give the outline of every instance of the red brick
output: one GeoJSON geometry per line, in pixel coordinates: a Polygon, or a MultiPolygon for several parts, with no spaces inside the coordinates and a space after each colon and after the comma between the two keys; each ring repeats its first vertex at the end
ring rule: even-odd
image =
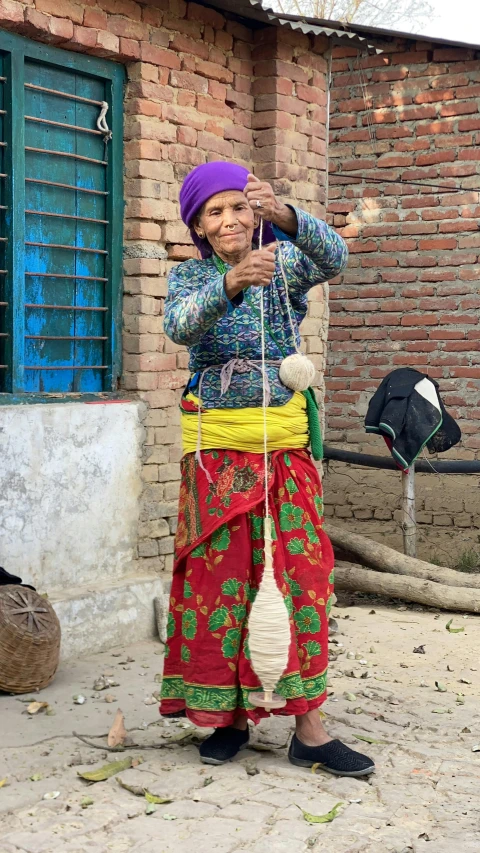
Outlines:
{"type": "Polygon", "coordinates": [[[440,316],[439,321],[440,324],[452,325],[456,325],[460,326],[465,325],[476,325],[478,321],[478,315],[461,314],[457,311],[456,313],[449,315],[448,314],[440,316]]]}
{"type": "Polygon", "coordinates": [[[439,224],[439,231],[442,233],[455,233],[469,231],[478,231],[479,225],[478,220],[468,220],[461,218],[454,221],[444,221],[439,224]]]}
{"type": "Polygon", "coordinates": [[[440,116],[454,116],[472,114],[478,112],[478,105],[474,101],[470,102],[460,102],[448,104],[440,108],[440,116]]]}
{"type": "Polygon", "coordinates": [[[224,157],[228,158],[233,156],[233,147],[231,142],[223,139],[219,139],[216,135],[204,132],[200,132],[198,135],[197,145],[199,149],[202,149],[210,153],[218,154],[224,157]]]}
{"type": "MultiPolygon", "coordinates": [[[[83,6],[71,0],[43,0],[36,0],[36,7],[37,11],[42,12],[71,20],[74,24],[82,24],[84,15],[84,10],[83,6]]],[[[13,9],[21,4],[14,3],[7,0],[3,0],[0,9],[0,15],[2,19],[2,24],[4,23],[3,18],[4,14],[3,7],[5,7],[7,17],[7,21],[9,20],[8,11],[11,7],[13,9]]]]}
{"type": "Polygon", "coordinates": [[[108,19],[108,30],[117,36],[127,38],[138,40],[147,40],[149,35],[149,29],[147,25],[140,22],[133,21],[118,15],[110,15],[108,19]]]}
{"type": "MultiPolygon", "coordinates": [[[[400,323],[402,315],[398,313],[388,314],[381,312],[378,314],[371,315],[365,318],[365,325],[384,326],[398,326],[400,323]]],[[[383,335],[385,338],[385,333],[383,335]]]]}
{"type": "Polygon", "coordinates": [[[441,281],[455,281],[455,273],[443,270],[432,269],[430,270],[423,270],[421,274],[420,279],[422,281],[436,282],[441,281]]]}
{"type": "Polygon", "coordinates": [[[197,39],[193,39],[180,33],[176,33],[170,43],[170,49],[181,53],[185,53],[197,56],[202,59],[207,59],[209,51],[206,45],[197,39]]]}
{"type": "Polygon", "coordinates": [[[74,26],[73,36],[69,45],[70,49],[81,49],[92,49],[95,47],[97,39],[97,30],[89,28],[77,26],[74,26]]]}
{"type": "Polygon", "coordinates": [[[399,239],[394,239],[390,240],[385,240],[381,242],[380,247],[381,251],[387,251],[398,252],[411,251],[415,250],[417,245],[415,240],[399,239]]]}
{"type": "Polygon", "coordinates": [[[181,61],[177,54],[172,51],[158,47],[147,42],[141,42],[140,51],[141,60],[150,63],[179,71],[181,65],[181,61]]]}
{"type": "Polygon", "coordinates": [[[408,329],[400,329],[395,329],[390,332],[390,336],[392,340],[402,340],[409,341],[427,340],[428,334],[426,330],[420,328],[408,329]]]}
{"type": "Polygon", "coordinates": [[[420,106],[410,107],[398,111],[398,118],[402,121],[416,121],[431,118],[435,118],[437,114],[437,110],[435,106],[431,105],[424,105],[420,106]]]}
{"type": "Polygon", "coordinates": [[[430,221],[434,221],[448,219],[454,219],[458,217],[458,210],[453,208],[448,209],[437,209],[433,210],[429,209],[422,210],[422,219],[430,221]]]}
{"type": "Polygon", "coordinates": [[[140,57],[140,47],[139,42],[131,39],[120,38],[119,51],[119,56],[127,60],[138,60],[140,57]]]}
{"type": "Polygon", "coordinates": [[[337,129],[347,127],[353,127],[357,125],[357,117],[353,115],[352,116],[342,115],[338,115],[333,114],[330,119],[330,129],[337,129]]]}
{"type": "Polygon", "coordinates": [[[409,128],[396,126],[397,127],[385,128],[380,127],[376,129],[375,134],[378,140],[386,139],[401,138],[410,137],[413,135],[413,131],[409,128]]]}
{"type": "Polygon", "coordinates": [[[420,138],[422,139],[411,139],[403,141],[400,141],[394,144],[394,150],[400,152],[408,152],[422,150],[427,150],[430,146],[430,139],[420,138]]]}
{"type": "Polygon", "coordinates": [[[173,144],[168,146],[168,157],[171,162],[176,163],[188,164],[192,166],[199,165],[205,162],[205,156],[204,152],[190,147],[178,144],[173,144]]]}
{"type": "Polygon", "coordinates": [[[377,246],[376,242],[372,241],[353,240],[348,242],[349,253],[351,254],[367,252],[377,252],[377,246]]]}
{"type": "Polygon", "coordinates": [[[478,119],[472,119],[460,120],[458,123],[458,127],[459,131],[463,131],[480,130],[480,118],[478,119]]]}
{"type": "Polygon", "coordinates": [[[304,115],[307,107],[305,102],[299,101],[295,98],[276,94],[271,94],[267,95],[261,95],[257,97],[255,104],[255,111],[259,112],[271,110],[277,110],[286,112],[295,115],[304,115]]]}
{"type": "Polygon", "coordinates": [[[201,6],[191,2],[188,5],[187,15],[188,19],[201,22],[209,25],[216,30],[222,30],[225,24],[225,20],[224,16],[212,9],[201,6]]]}
{"type": "Polygon", "coordinates": [[[454,125],[450,122],[445,122],[435,121],[424,124],[417,125],[416,132],[418,136],[431,135],[454,133],[454,125]]]}
{"type": "Polygon", "coordinates": [[[408,76],[408,68],[406,67],[399,68],[399,67],[394,68],[384,69],[378,71],[374,71],[371,78],[373,82],[388,82],[402,80],[408,76]]]}
{"type": "Polygon", "coordinates": [[[454,239],[427,239],[419,241],[418,246],[419,250],[423,250],[444,251],[457,248],[457,241],[454,239]]]}
{"type": "Polygon", "coordinates": [[[376,254],[371,257],[363,257],[361,262],[363,267],[376,267],[380,268],[385,267],[391,267],[398,266],[398,260],[392,257],[387,255],[376,254]]]}
{"type": "Polygon", "coordinates": [[[433,207],[437,206],[439,200],[438,196],[430,195],[432,196],[417,196],[403,199],[401,206],[404,208],[412,208],[433,207]]]}
{"type": "Polygon", "coordinates": [[[407,155],[401,155],[389,153],[381,156],[377,162],[377,168],[388,168],[403,167],[408,166],[413,164],[414,160],[413,156],[407,155]]]}
{"type": "MultiPolygon", "coordinates": [[[[415,96],[414,100],[416,104],[433,103],[439,101],[446,101],[454,99],[456,95],[452,89],[443,91],[435,90],[431,90],[422,92],[415,96]]],[[[461,97],[457,93],[457,97],[461,97]]]]}
{"type": "Polygon", "coordinates": [[[401,317],[401,326],[423,326],[438,325],[438,320],[436,315],[426,314],[411,314],[401,317]]]}
{"type": "Polygon", "coordinates": [[[196,70],[198,75],[224,83],[233,83],[233,72],[226,68],[213,62],[201,60],[199,60],[196,65],[196,70]]]}
{"type": "Polygon", "coordinates": [[[416,158],[416,164],[419,166],[424,166],[452,161],[456,159],[456,151],[452,150],[444,150],[442,151],[422,154],[418,154],[416,158]]]}
{"type": "MultiPolygon", "coordinates": [[[[410,270],[400,269],[398,270],[389,270],[382,272],[382,281],[396,283],[407,283],[417,281],[417,270],[410,270]]],[[[414,295],[408,291],[411,289],[403,289],[403,295],[409,296],[414,295]]]]}
{"type": "Polygon", "coordinates": [[[462,48],[438,48],[434,50],[433,58],[435,62],[448,62],[463,61],[473,58],[474,54],[473,50],[462,48]]]}
{"type": "Polygon", "coordinates": [[[402,235],[413,235],[432,234],[436,233],[437,227],[435,223],[420,222],[414,221],[416,222],[408,222],[401,225],[399,230],[402,235]]]}
{"type": "Polygon", "coordinates": [[[137,3],[130,0],[98,0],[98,4],[103,10],[112,14],[119,14],[134,20],[141,21],[141,6],[137,3]]]}

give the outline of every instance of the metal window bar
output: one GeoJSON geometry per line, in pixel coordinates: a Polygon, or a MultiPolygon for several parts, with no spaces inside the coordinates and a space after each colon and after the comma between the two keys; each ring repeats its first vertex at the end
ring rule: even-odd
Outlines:
{"type": "MultiPolygon", "coordinates": [[[[63,249],[73,251],[80,251],[105,255],[109,254],[107,250],[87,247],[77,246],[73,246],[62,244],[55,244],[45,243],[33,241],[25,241],[25,245],[45,248],[58,249],[63,249]]],[[[0,240],[5,240],[8,238],[0,238],[0,240]]]]}
{"type": "Polygon", "coordinates": [[[109,224],[109,220],[103,219],[98,219],[90,217],[79,216],[53,212],[41,211],[30,209],[26,209],[24,213],[31,215],[38,215],[62,218],[63,219],[69,219],[82,221],[91,222],[99,224],[109,224]]]}
{"type": "Polygon", "coordinates": [[[100,165],[108,166],[108,161],[104,160],[99,160],[95,158],[92,158],[74,153],[38,148],[30,146],[25,146],[25,151],[28,151],[36,153],[47,154],[75,159],[80,161],[89,162],[100,165]]]}
{"type": "Polygon", "coordinates": [[[106,307],[88,306],[59,305],[51,304],[45,304],[25,303],[24,306],[25,308],[36,309],[46,309],[65,310],[82,311],[105,312],[108,310],[106,307]]]}
{"type": "Polygon", "coordinates": [[[25,370],[46,371],[69,370],[89,370],[100,369],[104,370],[108,369],[108,365],[88,365],[84,366],[72,365],[59,365],[43,366],[23,365],[25,370]]]}
{"type": "MultiPolygon", "coordinates": [[[[99,101],[72,94],[58,90],[44,87],[30,83],[25,83],[25,88],[56,95],[69,99],[102,107],[103,103],[99,101]]],[[[1,79],[7,79],[5,78],[0,78],[1,79]]]]}
{"type": "Polygon", "coordinates": [[[37,340],[68,340],[73,341],[78,340],[82,341],[91,340],[101,341],[109,339],[106,336],[66,336],[44,335],[28,335],[24,335],[26,339],[37,340]]]}
{"type": "MultiPolygon", "coordinates": [[[[40,118],[40,117],[25,115],[25,120],[49,125],[50,126],[61,127],[67,129],[94,135],[102,136],[106,133],[95,129],[87,128],[83,126],[69,125],[71,124],[40,118]]],[[[5,111],[0,110],[0,114],[5,111]]]]}
{"type": "MultiPolygon", "coordinates": [[[[33,183],[50,186],[62,188],[98,195],[108,196],[109,193],[106,191],[95,190],[86,188],[79,186],[66,184],[28,177],[24,180],[29,183],[33,183]]],[[[6,177],[8,175],[0,174],[0,178],[2,177],[6,177]]]]}
{"type": "MultiPolygon", "coordinates": [[[[29,271],[24,273],[26,276],[35,277],[60,278],[75,280],[77,279],[86,280],[108,282],[108,278],[102,277],[82,275],[78,275],[57,273],[53,273],[35,272],[29,271]]],[[[0,270],[0,272],[8,272],[5,270],[0,270]]]]}

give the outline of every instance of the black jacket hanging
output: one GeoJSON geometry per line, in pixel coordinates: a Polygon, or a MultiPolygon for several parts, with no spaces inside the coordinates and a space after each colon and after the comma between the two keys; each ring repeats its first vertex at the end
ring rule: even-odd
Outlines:
{"type": "Polygon", "coordinates": [[[391,372],[382,381],[370,402],[365,420],[365,431],[382,434],[400,468],[407,471],[426,445],[431,453],[444,452],[459,442],[461,437],[461,432],[457,423],[446,411],[438,391],[438,383],[431,379],[425,374],[410,368],[402,368],[391,372]]]}

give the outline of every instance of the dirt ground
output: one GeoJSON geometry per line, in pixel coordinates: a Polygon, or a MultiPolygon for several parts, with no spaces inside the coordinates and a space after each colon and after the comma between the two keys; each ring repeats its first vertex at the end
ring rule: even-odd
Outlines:
{"type": "Polygon", "coordinates": [[[162,662],[162,646],[154,642],[123,648],[62,665],[53,685],[38,694],[24,697],[0,695],[0,853],[199,853],[245,851],[252,853],[333,853],[477,853],[480,849],[480,707],[480,618],[432,611],[353,596],[340,601],[334,609],[339,631],[332,635],[329,699],[324,708],[330,733],[375,757],[377,772],[367,780],[340,779],[290,766],[285,756],[292,723],[288,718],[270,718],[253,732],[252,747],[223,768],[200,765],[196,745],[191,743],[192,725],[160,720],[154,693],[158,691],[162,662]],[[142,748],[128,747],[122,755],[108,753],[103,747],[117,707],[122,708],[130,738],[142,748]],[[77,774],[125,757],[142,758],[144,762],[105,781],[88,785],[77,774]],[[146,789],[172,802],[155,806],[119,785],[117,780],[146,789]],[[302,811],[322,817],[338,803],[342,804],[334,821],[310,824],[302,811]],[[26,699],[49,702],[49,711],[28,715],[26,699]],[[115,683],[100,691],[92,687],[101,674],[115,683]],[[73,735],[75,730],[103,748],[90,747],[73,735]],[[465,629],[451,634],[445,626],[453,616],[452,628],[465,629]],[[73,697],[81,693],[87,701],[77,705],[73,697]]]}

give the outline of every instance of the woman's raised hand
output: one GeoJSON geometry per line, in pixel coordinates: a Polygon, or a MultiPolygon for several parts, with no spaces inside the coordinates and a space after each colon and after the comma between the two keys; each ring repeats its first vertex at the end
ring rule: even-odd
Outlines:
{"type": "Polygon", "coordinates": [[[279,205],[277,201],[271,184],[265,181],[261,181],[252,174],[248,174],[247,183],[244,193],[250,206],[256,214],[268,221],[273,221],[275,215],[278,211],[279,205]]]}
{"type": "Polygon", "coordinates": [[[270,184],[265,181],[261,181],[252,174],[249,174],[244,192],[248,202],[255,214],[276,226],[283,232],[291,237],[296,238],[298,230],[298,224],[296,214],[294,209],[278,201],[270,184]]]}
{"type": "Polygon", "coordinates": [[[225,277],[225,289],[227,297],[230,299],[237,295],[240,291],[250,286],[255,286],[264,287],[270,284],[274,274],[275,268],[275,252],[277,244],[272,243],[259,250],[253,250],[240,262],[229,271],[225,277]]]}

